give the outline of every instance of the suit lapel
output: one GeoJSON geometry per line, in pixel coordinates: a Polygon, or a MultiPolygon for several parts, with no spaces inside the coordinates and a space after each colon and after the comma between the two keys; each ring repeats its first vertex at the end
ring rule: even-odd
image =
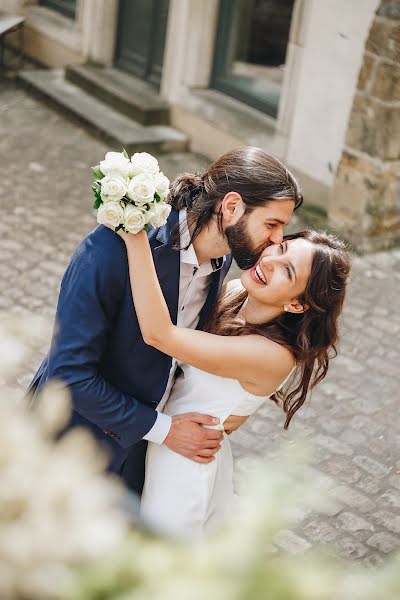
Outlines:
{"type": "Polygon", "coordinates": [[[199,323],[198,324],[197,329],[203,329],[211,313],[214,308],[220,294],[223,282],[226,275],[229,269],[231,262],[230,255],[227,259],[225,264],[220,270],[213,272],[211,276],[212,280],[209,292],[205,303],[200,313],[199,323]]]}
{"type": "Polygon", "coordinates": [[[149,240],[160,285],[171,316],[171,319],[175,325],[177,321],[179,290],[180,264],[180,254],[179,250],[174,249],[174,242],[171,238],[171,234],[173,234],[179,218],[178,212],[172,211],[166,225],[157,229],[152,230],[149,234],[149,240]]]}

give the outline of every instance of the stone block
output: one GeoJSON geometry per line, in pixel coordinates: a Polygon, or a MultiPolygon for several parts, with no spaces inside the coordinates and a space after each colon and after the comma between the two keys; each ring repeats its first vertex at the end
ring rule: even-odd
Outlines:
{"type": "Polygon", "coordinates": [[[400,61],[400,21],[391,21],[387,19],[381,19],[377,18],[374,22],[371,28],[369,37],[366,46],[366,50],[379,56],[398,62],[400,61]]]}
{"type": "Polygon", "coordinates": [[[359,480],[361,476],[361,472],[358,468],[354,466],[352,462],[344,460],[336,459],[332,459],[324,463],[324,472],[328,473],[334,476],[339,480],[346,483],[355,483],[359,480]]]}
{"type": "Polygon", "coordinates": [[[314,542],[328,543],[335,539],[338,535],[338,531],[328,524],[322,521],[318,520],[311,520],[303,529],[303,531],[306,536],[314,542]]]}
{"type": "Polygon", "coordinates": [[[385,493],[380,496],[379,500],[388,507],[391,508],[395,509],[396,511],[400,509],[400,495],[397,491],[389,489],[385,493]]]}
{"type": "Polygon", "coordinates": [[[349,506],[354,508],[362,512],[369,512],[375,508],[375,503],[363,494],[347,486],[343,485],[335,488],[332,492],[333,496],[337,499],[343,502],[349,506]]]}
{"type": "Polygon", "coordinates": [[[302,554],[311,548],[311,544],[306,540],[290,530],[280,530],[276,535],[274,539],[274,543],[282,549],[287,552],[294,555],[298,554],[302,554]]]}
{"type": "Polygon", "coordinates": [[[367,553],[367,548],[363,544],[346,537],[340,537],[335,544],[337,552],[342,558],[347,559],[356,560],[366,555],[367,553]]]}
{"type": "Polygon", "coordinates": [[[371,93],[373,97],[386,101],[400,101],[400,67],[395,65],[392,63],[383,62],[378,65],[375,76],[371,93]]]}
{"type": "Polygon", "coordinates": [[[373,518],[376,523],[384,527],[393,533],[400,534],[400,516],[392,513],[388,511],[380,510],[373,515],[373,518]]]}
{"type": "Polygon", "coordinates": [[[374,529],[373,525],[361,517],[354,513],[350,512],[343,512],[338,516],[338,520],[340,523],[342,528],[346,531],[354,533],[360,531],[373,531],[374,529]]]}
{"type": "Polygon", "coordinates": [[[334,454],[344,456],[352,456],[353,452],[352,448],[347,444],[336,439],[336,438],[322,434],[318,434],[314,439],[314,441],[317,447],[319,446],[326,450],[328,454],[327,458],[330,458],[331,454],[334,454]]]}
{"type": "Polygon", "coordinates": [[[366,471],[371,475],[377,478],[383,477],[389,474],[391,469],[386,465],[380,463],[374,459],[368,456],[364,455],[358,455],[353,459],[354,463],[366,471]]]}
{"type": "Polygon", "coordinates": [[[362,156],[357,156],[349,151],[344,153],[340,163],[330,199],[329,214],[330,227],[342,232],[351,244],[361,251],[371,251],[378,248],[390,247],[400,240],[400,161],[385,162],[362,156]]]}
{"type": "Polygon", "coordinates": [[[367,495],[373,495],[379,493],[383,489],[383,485],[382,480],[377,480],[376,478],[369,476],[364,476],[356,483],[357,487],[364,491],[367,495]]]}
{"type": "Polygon", "coordinates": [[[399,547],[399,543],[398,539],[391,535],[385,532],[376,533],[368,539],[366,543],[371,546],[384,553],[388,553],[399,547]]]}
{"type": "Polygon", "coordinates": [[[371,78],[372,69],[376,61],[373,55],[365,54],[364,57],[363,64],[360,71],[357,86],[358,90],[365,91],[367,85],[371,78]]]}
{"type": "Polygon", "coordinates": [[[382,0],[380,5],[377,11],[378,16],[386,17],[390,19],[395,19],[400,20],[400,4],[398,0],[382,0]]]}
{"type": "Polygon", "coordinates": [[[354,100],[346,138],[346,145],[349,147],[367,154],[373,157],[378,157],[383,160],[398,160],[400,157],[400,107],[396,106],[388,106],[374,100],[364,95],[356,93],[354,100]]]}

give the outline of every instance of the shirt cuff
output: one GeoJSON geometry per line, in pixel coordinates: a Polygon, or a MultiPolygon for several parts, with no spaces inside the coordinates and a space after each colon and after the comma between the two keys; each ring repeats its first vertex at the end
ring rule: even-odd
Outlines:
{"type": "Polygon", "coordinates": [[[153,426],[147,434],[142,438],[145,440],[161,445],[165,440],[170,430],[172,422],[172,417],[163,413],[157,413],[157,417],[155,422],[153,426]]]}

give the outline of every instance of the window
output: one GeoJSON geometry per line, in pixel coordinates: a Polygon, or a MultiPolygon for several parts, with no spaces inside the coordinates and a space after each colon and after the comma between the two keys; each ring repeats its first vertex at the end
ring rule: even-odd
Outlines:
{"type": "Polygon", "coordinates": [[[41,5],[46,6],[61,13],[66,16],[72,19],[75,19],[76,9],[76,0],[41,0],[40,3],[41,5]]]}
{"type": "Polygon", "coordinates": [[[211,86],[245,103],[274,117],[277,115],[281,87],[293,8],[294,0],[221,0],[216,45],[215,60],[211,86]]]}

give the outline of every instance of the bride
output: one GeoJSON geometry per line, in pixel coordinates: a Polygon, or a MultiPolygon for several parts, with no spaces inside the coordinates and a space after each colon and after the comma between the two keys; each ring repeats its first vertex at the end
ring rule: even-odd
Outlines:
{"type": "MultiPolygon", "coordinates": [[[[283,243],[270,245],[264,250],[255,266],[243,272],[241,279],[229,283],[206,330],[202,331],[177,327],[173,324],[158,281],[146,233],[130,234],[118,231],[126,244],[133,299],[144,342],[182,362],[182,373],[177,379],[163,411],[170,415],[177,415],[193,411],[201,411],[217,417],[220,424],[215,426],[223,431],[223,424],[230,415],[249,416],[269,397],[282,408],[286,416],[285,428],[305,401],[308,391],[324,378],[328,369],[330,351],[334,351],[338,338],[338,320],[343,304],[350,265],[344,244],[330,234],[307,231],[284,237],[283,243]]],[[[172,451],[165,445],[149,443],[147,454],[145,482],[141,505],[143,518],[164,532],[195,539],[214,529],[229,517],[233,498],[232,457],[229,439],[224,434],[220,449],[209,464],[200,464],[172,451]]]]}

